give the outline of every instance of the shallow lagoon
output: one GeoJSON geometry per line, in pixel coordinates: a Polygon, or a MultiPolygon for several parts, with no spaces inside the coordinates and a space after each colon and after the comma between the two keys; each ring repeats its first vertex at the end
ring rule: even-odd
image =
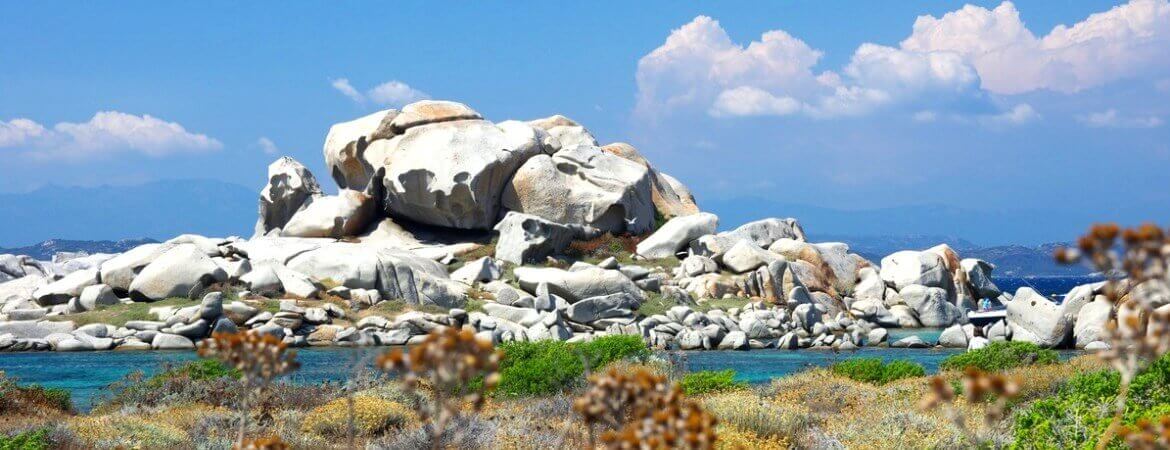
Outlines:
{"type": "MultiPolygon", "coordinates": [[[[64,388],[71,391],[75,405],[82,410],[89,410],[101,397],[103,388],[138,369],[149,375],[170,366],[198,358],[193,351],[137,351],[132,352],[79,352],[73,353],[45,352],[0,354],[0,370],[24,383],[36,383],[47,387],[64,388]]],[[[675,352],[676,357],[690,370],[735,369],[742,380],[754,383],[763,383],[773,378],[815,367],[823,367],[853,356],[880,357],[884,359],[909,359],[920,363],[930,372],[936,371],[939,363],[947,356],[963,350],[951,349],[910,349],[864,348],[856,351],[837,353],[830,350],[808,350],[699,351],[675,352]]],[[[361,365],[369,365],[373,357],[387,350],[383,348],[312,347],[297,350],[302,367],[289,377],[294,383],[341,382],[354,372],[352,368],[361,365]]]]}

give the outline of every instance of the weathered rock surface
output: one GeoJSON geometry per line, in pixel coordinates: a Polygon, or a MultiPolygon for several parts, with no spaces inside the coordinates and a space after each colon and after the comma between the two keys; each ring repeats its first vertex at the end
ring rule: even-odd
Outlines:
{"type": "Polygon", "coordinates": [[[718,219],[716,215],[708,213],[698,213],[691,215],[687,215],[670,219],[651,235],[639,242],[636,248],[636,253],[642,257],[651,258],[663,258],[670,257],[685,249],[691,241],[705,235],[714,233],[718,225],[718,219]]]}
{"type": "Polygon", "coordinates": [[[574,238],[576,232],[567,226],[528,214],[513,212],[508,213],[495,227],[499,237],[497,241],[495,255],[498,259],[516,264],[521,264],[541,261],[546,257],[564,250],[574,238]]]}
{"type": "Polygon", "coordinates": [[[535,292],[539,284],[546,283],[552,293],[562,297],[572,303],[588,298],[620,293],[631,295],[639,301],[644,301],[644,294],[635,283],[619,271],[596,268],[588,268],[583,270],[571,271],[554,268],[543,268],[521,267],[513,270],[521,287],[530,292],[535,292]]]}
{"type": "MultiPolygon", "coordinates": [[[[519,167],[532,157],[543,152],[541,144],[529,135],[501,128],[483,120],[455,120],[412,126],[399,137],[374,142],[366,152],[379,152],[385,155],[384,163],[376,168],[384,171],[384,207],[391,216],[403,217],[420,223],[462,229],[490,229],[497,219],[501,193],[519,167]]],[[[394,122],[407,115],[408,105],[394,122]]]]}
{"type": "Polygon", "coordinates": [[[228,275],[194,244],[179,244],[165,251],[144,268],[134,279],[129,288],[130,297],[136,301],[154,301],[172,297],[189,297],[198,291],[214,283],[226,280],[228,275]]]}
{"type": "Polygon", "coordinates": [[[297,212],[306,207],[316,198],[323,195],[320,187],[312,173],[303,165],[290,157],[282,157],[268,166],[268,182],[261,192],[259,204],[259,216],[254,233],[258,236],[265,235],[274,230],[282,229],[297,212]]]}
{"type": "Polygon", "coordinates": [[[1031,342],[1043,347],[1055,347],[1063,343],[1072,330],[1072,325],[1068,318],[1063,314],[1059,306],[1030,288],[1021,287],[1016,293],[1012,301],[1007,304],[1007,322],[1011,329],[1012,341],[1020,341],[1031,342]]]}
{"type": "Polygon", "coordinates": [[[377,212],[376,200],[366,193],[347,189],[342,189],[337,196],[320,196],[292,216],[280,232],[281,236],[297,237],[326,237],[339,238],[358,235],[372,223],[377,212]]]}
{"type": "Polygon", "coordinates": [[[350,121],[336,124],[331,127],[326,138],[323,151],[326,164],[331,176],[340,188],[361,191],[368,189],[375,172],[373,164],[365,159],[365,149],[374,140],[391,138],[395,133],[391,129],[391,123],[398,114],[397,110],[390,109],[381,111],[350,121]]]}
{"type": "Polygon", "coordinates": [[[509,209],[538,216],[557,223],[587,225],[604,231],[640,234],[650,230],[655,225],[649,173],[646,167],[591,146],[578,146],[561,150],[551,155],[540,155],[530,158],[516,172],[503,192],[503,205],[509,209]]]}

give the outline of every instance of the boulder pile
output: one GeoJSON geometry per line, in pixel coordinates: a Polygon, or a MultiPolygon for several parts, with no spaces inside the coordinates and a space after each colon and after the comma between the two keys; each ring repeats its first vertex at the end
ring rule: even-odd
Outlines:
{"type": "MultiPolygon", "coordinates": [[[[606,334],[637,334],[655,347],[688,349],[841,348],[889,344],[887,327],[948,327],[940,344],[968,346],[980,341],[1015,338],[1050,346],[1093,343],[1110,312],[1095,300],[1097,291],[1088,287],[1075,302],[1053,305],[1026,292],[1003,295],[991,280],[992,264],[961,258],[948,246],[893,253],[875,264],[852,252],[845,243],[812,243],[794,218],[768,218],[720,232],[717,216],[701,211],[685,185],[659,170],[628,143],[601,145],[586,128],[565,116],[493,123],[465,104],[428,100],[331,126],[322,151],[338,195],[326,195],[316,177],[303,164],[284,156],[269,166],[252,238],[184,235],[115,255],[61,254],[50,263],[18,255],[0,255],[0,350],[185,349],[216,331],[250,330],[275,335],[294,345],[407,345],[436,327],[468,327],[495,341],[552,339],[578,341],[606,334]],[[982,298],[1008,304],[1007,321],[981,328],[967,324],[967,315],[982,298]],[[99,324],[104,310],[146,308],[153,319],[99,324]]],[[[898,341],[897,346],[927,345],[898,341]]]]}

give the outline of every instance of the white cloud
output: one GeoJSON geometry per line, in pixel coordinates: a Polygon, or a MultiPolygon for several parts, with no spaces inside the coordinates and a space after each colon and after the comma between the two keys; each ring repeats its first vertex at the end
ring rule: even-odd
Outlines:
{"type": "Polygon", "coordinates": [[[1137,77],[1162,87],[1170,74],[1170,0],[1132,0],[1131,2],[1088,17],[1072,26],[1058,26],[1040,38],[1026,28],[1015,5],[1007,1],[992,10],[969,5],[938,18],[923,15],[916,20],[911,34],[896,47],[863,42],[856,50],[847,65],[838,71],[817,69],[823,53],[782,30],[767,31],[746,46],[734,43],[718,21],[702,15],[670,33],[663,44],[639,60],[636,77],[638,92],[636,115],[652,120],[673,115],[700,112],[719,118],[762,115],[803,115],[816,118],[864,115],[884,110],[898,110],[916,121],[915,112],[930,111],[941,117],[959,116],[979,122],[1025,123],[1039,117],[1030,106],[999,110],[1003,97],[1042,89],[1068,93],[1137,77]]]}
{"type": "Polygon", "coordinates": [[[276,144],[270,139],[267,137],[261,137],[257,140],[256,144],[261,150],[264,153],[270,155],[275,155],[280,151],[276,144]]]}
{"type": "Polygon", "coordinates": [[[367,90],[363,93],[357,89],[345,78],[340,78],[331,81],[331,86],[338,91],[355,102],[364,104],[368,101],[378,105],[398,107],[421,100],[431,99],[429,94],[413,88],[405,83],[395,80],[387,81],[367,90]]]}
{"type": "Polygon", "coordinates": [[[932,16],[920,16],[915,23],[912,35],[900,44],[904,50],[919,52],[951,52],[961,56],[975,67],[981,79],[983,88],[998,94],[1014,94],[1043,89],[1065,92],[1074,92],[1116,81],[1141,76],[1155,77],[1170,72],[1170,5],[1166,0],[1134,0],[1104,12],[1094,14],[1071,26],[1058,25],[1046,35],[1038,38],[1026,28],[1014,4],[1006,1],[992,10],[970,5],[936,18],[932,16]]]}
{"type": "Polygon", "coordinates": [[[1100,128],[1154,128],[1159,127],[1163,124],[1163,120],[1156,116],[1133,117],[1127,116],[1123,116],[1118,110],[1110,108],[1104,111],[1092,113],[1084,116],[1078,117],[1078,120],[1088,126],[1100,128]]]}
{"type": "Polygon", "coordinates": [[[670,34],[664,44],[640,59],[636,77],[639,92],[636,111],[641,117],[654,119],[696,107],[714,117],[801,114],[818,118],[869,114],[876,109],[899,104],[914,104],[926,98],[957,103],[954,97],[978,94],[978,74],[955,54],[921,54],[873,44],[862,44],[841,74],[831,71],[816,72],[815,67],[824,53],[781,30],[765,31],[760,39],[743,46],[735,44],[718,22],[709,17],[700,16],[670,34]]]}
{"type": "Polygon", "coordinates": [[[1021,125],[1033,122],[1040,119],[1040,115],[1036,112],[1034,108],[1028,104],[1019,104],[1008,110],[998,114],[984,115],[979,117],[980,121],[987,125],[1021,125]]]}
{"type": "Polygon", "coordinates": [[[355,102],[362,103],[365,101],[364,96],[354,88],[346,78],[340,78],[331,81],[331,86],[338,91],[355,102]]]}
{"type": "Polygon", "coordinates": [[[0,121],[0,148],[20,146],[29,141],[38,139],[46,134],[47,130],[40,124],[28,119],[22,118],[18,118],[6,122],[0,121]]]}
{"type": "Polygon", "coordinates": [[[711,116],[751,116],[774,115],[781,116],[799,112],[802,106],[800,102],[790,97],[778,98],[767,92],[753,87],[745,86],[723,91],[717,97],[710,112],[711,116]]]}
{"type": "Polygon", "coordinates": [[[120,152],[136,152],[156,157],[180,153],[194,153],[220,150],[224,147],[221,142],[206,135],[188,132],[182,125],[146,115],[139,116],[115,111],[103,111],[95,114],[89,121],[80,123],[62,122],[55,125],[50,130],[29,119],[16,119],[0,126],[0,146],[24,150],[26,155],[40,159],[52,159],[59,158],[79,160],[120,152]]]}

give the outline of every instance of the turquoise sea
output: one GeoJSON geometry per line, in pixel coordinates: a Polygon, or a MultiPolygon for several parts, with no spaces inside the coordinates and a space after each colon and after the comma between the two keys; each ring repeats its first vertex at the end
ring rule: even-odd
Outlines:
{"type": "MultiPolygon", "coordinates": [[[[115,351],[111,352],[39,352],[0,354],[0,370],[23,383],[34,383],[49,387],[70,389],[76,408],[86,411],[103,397],[103,388],[138,369],[148,375],[198,357],[192,351],[115,351]]],[[[929,372],[934,372],[942,358],[962,350],[948,349],[912,349],[865,348],[852,352],[837,353],[827,350],[794,350],[707,351],[676,352],[671,356],[690,370],[736,369],[740,379],[753,383],[765,383],[770,379],[817,366],[826,366],[853,356],[880,357],[884,359],[911,359],[924,365],[929,372]]],[[[354,372],[353,367],[366,367],[375,356],[387,350],[383,348],[349,348],[316,347],[297,350],[302,367],[288,378],[295,383],[342,382],[354,372]]]]}

